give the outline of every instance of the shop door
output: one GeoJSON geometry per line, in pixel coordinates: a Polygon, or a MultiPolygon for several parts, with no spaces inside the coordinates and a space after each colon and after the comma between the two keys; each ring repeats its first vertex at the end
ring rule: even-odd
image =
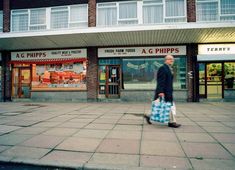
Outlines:
{"type": "Polygon", "coordinates": [[[120,65],[108,65],[104,66],[99,66],[99,94],[102,95],[103,95],[107,98],[120,98],[120,65]]]}
{"type": "Polygon", "coordinates": [[[223,98],[223,64],[221,63],[199,63],[199,93],[201,98],[215,99],[219,99],[223,98]]]}
{"type": "Polygon", "coordinates": [[[18,98],[29,98],[30,96],[31,78],[31,69],[29,68],[14,68],[13,71],[13,88],[12,93],[13,91],[13,97],[18,98]]]}
{"type": "Polygon", "coordinates": [[[109,98],[119,98],[120,96],[120,66],[114,65],[112,66],[106,66],[106,78],[107,76],[106,83],[106,97],[109,98]]]}

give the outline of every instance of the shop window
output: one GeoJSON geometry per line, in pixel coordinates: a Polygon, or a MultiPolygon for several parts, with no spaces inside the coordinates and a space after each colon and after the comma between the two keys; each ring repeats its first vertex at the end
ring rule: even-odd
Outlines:
{"type": "Polygon", "coordinates": [[[88,25],[88,7],[85,3],[85,5],[79,5],[71,6],[70,9],[70,20],[69,27],[87,27],[88,25]]]}
{"type": "Polygon", "coordinates": [[[196,7],[197,7],[196,10],[197,21],[234,21],[235,19],[235,1],[233,0],[213,0],[209,1],[201,0],[197,0],[196,7]]]}
{"type": "Polygon", "coordinates": [[[0,32],[4,31],[3,30],[3,13],[4,12],[0,11],[0,32]]]}
{"type": "MultiPolygon", "coordinates": [[[[157,71],[159,68],[164,62],[164,58],[149,58],[141,59],[123,59],[123,73],[124,89],[150,89],[152,90],[156,88],[156,79],[157,71]]],[[[185,57],[178,57],[180,58],[175,58],[175,62],[173,66],[174,74],[174,89],[186,89],[186,61],[185,57]]]]}
{"type": "Polygon", "coordinates": [[[224,65],[225,78],[224,76],[225,83],[224,83],[225,85],[225,89],[235,89],[235,63],[233,62],[225,62],[224,65]]]}
{"type": "Polygon", "coordinates": [[[86,90],[86,62],[82,62],[84,63],[75,63],[55,64],[39,65],[33,64],[32,75],[32,90],[86,90]]]}

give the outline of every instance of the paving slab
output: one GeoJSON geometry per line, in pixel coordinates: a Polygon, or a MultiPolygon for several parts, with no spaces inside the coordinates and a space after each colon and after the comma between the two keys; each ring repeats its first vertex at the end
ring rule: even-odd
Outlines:
{"type": "Polygon", "coordinates": [[[133,155],[123,154],[119,154],[101,153],[95,153],[92,157],[88,162],[90,164],[96,164],[115,165],[119,165],[136,166],[136,168],[139,164],[139,155],[133,155]]]}
{"type": "Polygon", "coordinates": [[[77,132],[77,133],[73,135],[74,137],[89,138],[106,138],[104,137],[108,134],[109,130],[103,130],[87,129],[81,129],[81,130],[77,132]]]}
{"type": "Polygon", "coordinates": [[[68,164],[84,164],[89,161],[93,153],[80,152],[64,151],[54,150],[39,160],[42,162],[53,162],[51,161],[58,162],[62,162],[68,164]]]}
{"type": "Polygon", "coordinates": [[[139,140],[135,140],[119,139],[106,139],[102,141],[102,142],[96,151],[97,152],[113,153],[134,154],[139,154],[140,141],[139,140]]]}
{"type": "Polygon", "coordinates": [[[41,134],[45,135],[58,136],[71,136],[77,132],[79,130],[76,128],[61,128],[57,127],[59,128],[53,128],[46,131],[41,134]]]}
{"type": "Polygon", "coordinates": [[[107,134],[106,138],[119,139],[127,139],[140,140],[141,138],[141,132],[139,131],[132,131],[131,133],[128,131],[127,131],[114,130],[110,131],[108,135],[107,134]]]}
{"type": "Polygon", "coordinates": [[[186,158],[177,157],[173,157],[155,156],[145,155],[141,155],[141,159],[140,166],[145,167],[161,168],[168,169],[178,169],[185,170],[192,169],[192,165],[191,167],[189,160],[186,158]]]}
{"type": "Polygon", "coordinates": [[[212,136],[216,138],[219,142],[228,143],[235,143],[235,134],[231,134],[221,133],[212,133],[212,136]]]}
{"type": "Polygon", "coordinates": [[[194,169],[197,170],[234,170],[235,166],[235,161],[233,160],[214,159],[206,159],[200,160],[194,159],[190,159],[190,160],[192,163],[194,169]]]}
{"type": "Polygon", "coordinates": [[[173,133],[167,132],[162,132],[156,131],[158,132],[151,131],[147,132],[149,131],[144,131],[142,135],[142,140],[158,141],[162,141],[177,142],[178,139],[177,138],[175,134],[176,133],[171,132],[173,133]]]}
{"type": "Polygon", "coordinates": [[[53,148],[63,141],[66,138],[62,137],[54,136],[40,135],[38,135],[31,138],[32,139],[27,140],[19,145],[22,145],[20,146],[30,147],[47,148],[53,148]]]}
{"type": "Polygon", "coordinates": [[[185,155],[179,143],[177,142],[173,142],[159,141],[155,141],[143,140],[141,144],[141,154],[146,155],[155,155],[170,156],[174,156],[185,157],[185,155]]]}
{"type": "Polygon", "coordinates": [[[15,145],[21,143],[26,140],[32,137],[32,135],[18,134],[4,134],[6,135],[1,135],[0,138],[0,144],[3,145],[15,145]]]}
{"type": "Polygon", "coordinates": [[[221,145],[213,143],[182,143],[183,148],[188,157],[195,158],[209,158],[226,159],[233,159],[233,158],[221,145]]]}
{"type": "Polygon", "coordinates": [[[101,141],[101,139],[95,138],[84,138],[74,137],[70,137],[65,140],[59,145],[55,148],[57,149],[71,151],[76,151],[91,152],[95,152],[96,148],[97,148],[101,141]]]}
{"type": "Polygon", "coordinates": [[[218,142],[209,135],[210,134],[204,133],[177,133],[177,135],[180,141],[185,142],[206,142],[215,143],[218,142]]]}
{"type": "Polygon", "coordinates": [[[16,158],[20,157],[23,158],[31,158],[36,159],[36,158],[38,159],[42,157],[50,151],[50,149],[39,148],[29,147],[17,146],[15,146],[1,153],[1,156],[6,156],[16,158]]]}

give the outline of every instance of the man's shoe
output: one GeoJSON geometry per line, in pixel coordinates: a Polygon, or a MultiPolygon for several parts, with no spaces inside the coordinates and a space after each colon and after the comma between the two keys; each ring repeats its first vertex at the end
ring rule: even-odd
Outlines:
{"type": "Polygon", "coordinates": [[[175,122],[171,123],[168,123],[168,127],[177,128],[178,128],[182,125],[180,124],[178,124],[175,122]]]}
{"type": "Polygon", "coordinates": [[[146,120],[148,124],[152,124],[150,120],[150,117],[146,115],[144,115],[144,117],[146,120]]]}

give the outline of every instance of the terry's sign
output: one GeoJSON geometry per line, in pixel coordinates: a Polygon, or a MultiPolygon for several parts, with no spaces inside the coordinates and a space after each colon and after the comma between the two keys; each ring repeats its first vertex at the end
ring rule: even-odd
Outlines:
{"type": "Polygon", "coordinates": [[[15,52],[11,52],[11,59],[12,61],[27,60],[44,59],[62,59],[67,58],[65,59],[72,58],[86,58],[87,56],[87,50],[85,49],[73,49],[69,50],[58,50],[40,51],[31,51],[15,52]]]}
{"type": "Polygon", "coordinates": [[[172,55],[186,55],[186,46],[164,46],[160,47],[134,47],[116,48],[99,48],[98,51],[98,57],[132,57],[141,56],[153,56],[172,55]]]}
{"type": "Polygon", "coordinates": [[[214,54],[235,54],[235,44],[216,44],[214,45],[199,45],[198,48],[198,54],[209,54],[207,55],[214,54]]]}

